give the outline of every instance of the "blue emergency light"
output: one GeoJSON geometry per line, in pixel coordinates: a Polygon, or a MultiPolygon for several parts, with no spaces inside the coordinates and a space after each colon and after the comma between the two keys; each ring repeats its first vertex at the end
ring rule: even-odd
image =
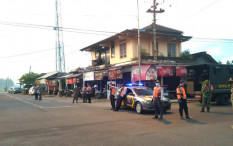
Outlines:
{"type": "Polygon", "coordinates": [[[144,86],[144,84],[142,83],[132,84],[134,83],[129,83],[125,85],[127,86],[131,86],[129,87],[134,86],[144,86]]]}

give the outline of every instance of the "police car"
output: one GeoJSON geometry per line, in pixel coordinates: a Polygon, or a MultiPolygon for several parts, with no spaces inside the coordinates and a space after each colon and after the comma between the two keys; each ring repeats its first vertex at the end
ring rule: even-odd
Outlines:
{"type": "MultiPolygon", "coordinates": [[[[145,87],[141,84],[139,85],[127,84],[127,86],[125,88],[127,89],[126,94],[126,99],[122,101],[122,106],[128,108],[135,109],[137,113],[141,114],[144,111],[154,111],[154,103],[152,102],[153,94],[153,90],[152,90],[149,88],[145,87]]],[[[164,111],[172,109],[171,108],[171,103],[169,99],[164,97],[160,100],[162,100],[162,104],[164,111]]]]}

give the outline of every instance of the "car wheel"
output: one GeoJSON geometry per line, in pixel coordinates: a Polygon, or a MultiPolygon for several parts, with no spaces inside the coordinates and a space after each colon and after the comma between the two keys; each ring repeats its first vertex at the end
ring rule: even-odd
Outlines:
{"type": "Polygon", "coordinates": [[[142,105],[140,102],[137,102],[136,105],[136,111],[139,115],[140,114],[143,112],[142,105]]]}

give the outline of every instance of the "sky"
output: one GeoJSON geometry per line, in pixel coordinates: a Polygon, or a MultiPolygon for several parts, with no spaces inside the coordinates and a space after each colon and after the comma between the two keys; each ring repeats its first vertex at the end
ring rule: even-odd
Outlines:
{"type": "MultiPolygon", "coordinates": [[[[0,78],[9,78],[13,79],[15,83],[18,83],[18,79],[24,74],[29,72],[30,68],[32,72],[39,73],[51,72],[56,70],[55,55],[55,48],[56,36],[53,27],[55,24],[55,0],[0,0],[0,78]]],[[[67,72],[78,67],[85,67],[91,64],[91,55],[87,52],[80,52],[79,50],[94,43],[111,36],[126,29],[130,29],[137,28],[137,0],[60,0],[61,4],[62,28],[74,28],[63,31],[63,35],[65,55],[66,69],[67,72]]],[[[233,21],[232,19],[233,11],[232,7],[233,1],[228,0],[157,0],[159,3],[158,8],[162,8],[166,11],[161,14],[157,14],[157,24],[184,31],[184,35],[194,37],[189,41],[182,44],[182,50],[190,50],[191,53],[195,53],[205,51],[211,55],[216,60],[224,63],[228,60],[233,60],[233,21]]],[[[153,0],[139,0],[139,11],[140,29],[152,23],[152,14],[146,13],[147,9],[152,6],[153,0]]]]}

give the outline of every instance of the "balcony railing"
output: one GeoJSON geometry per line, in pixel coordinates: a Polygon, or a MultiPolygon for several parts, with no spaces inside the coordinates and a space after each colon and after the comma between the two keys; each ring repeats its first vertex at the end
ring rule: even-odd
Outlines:
{"type": "Polygon", "coordinates": [[[92,66],[96,66],[105,65],[109,65],[110,64],[109,60],[108,63],[106,60],[102,59],[95,59],[97,60],[92,60],[92,66]]]}

